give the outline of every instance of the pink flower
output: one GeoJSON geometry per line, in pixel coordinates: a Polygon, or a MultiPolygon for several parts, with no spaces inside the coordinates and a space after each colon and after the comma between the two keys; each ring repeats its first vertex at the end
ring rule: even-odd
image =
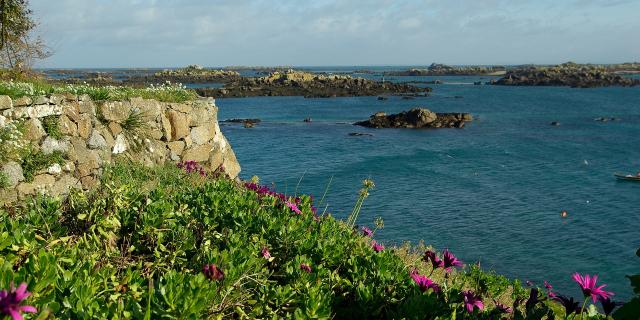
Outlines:
{"type": "Polygon", "coordinates": [[[373,234],[372,230],[365,226],[363,226],[362,228],[361,226],[361,231],[364,236],[371,237],[373,234]]]}
{"type": "Polygon", "coordinates": [[[446,249],[443,252],[443,266],[447,272],[450,272],[452,267],[459,267],[463,265],[461,261],[456,258],[451,252],[446,249]]]}
{"type": "Polygon", "coordinates": [[[553,288],[545,279],[544,281],[544,285],[547,290],[552,290],[553,288]]]}
{"type": "Polygon", "coordinates": [[[308,273],[311,273],[312,271],[312,269],[310,265],[303,263],[300,264],[300,268],[303,272],[304,271],[308,273]]]}
{"type": "Polygon", "coordinates": [[[434,270],[438,268],[443,267],[444,265],[443,261],[437,256],[435,252],[429,250],[425,252],[423,259],[423,261],[427,262],[431,261],[434,270]]]}
{"type": "Polygon", "coordinates": [[[301,210],[298,207],[295,203],[288,201],[286,201],[285,204],[287,207],[297,214],[302,214],[301,210]]]}
{"type": "Polygon", "coordinates": [[[9,316],[14,320],[22,320],[23,318],[21,313],[25,312],[30,313],[35,313],[38,311],[35,307],[27,305],[20,305],[24,300],[32,294],[27,291],[27,284],[25,283],[20,284],[18,288],[15,288],[13,283],[9,286],[11,287],[10,291],[4,290],[0,291],[0,315],[4,315],[9,316]]]}
{"type": "Polygon", "coordinates": [[[496,309],[502,313],[513,313],[513,309],[510,307],[503,304],[499,303],[494,300],[494,303],[496,307],[496,309]]]}
{"type": "Polygon", "coordinates": [[[572,275],[573,280],[577,282],[581,288],[581,289],[585,298],[591,296],[594,303],[599,299],[606,299],[615,294],[609,292],[602,290],[606,285],[597,286],[596,284],[598,277],[597,275],[591,276],[587,274],[583,276],[576,272],[572,275]]]}
{"type": "Polygon", "coordinates": [[[375,252],[380,252],[384,250],[384,246],[378,243],[374,240],[372,240],[372,247],[375,252]]]}
{"type": "Polygon", "coordinates": [[[469,313],[473,313],[474,309],[474,307],[477,307],[481,312],[484,308],[484,306],[481,298],[471,291],[467,291],[463,291],[462,293],[464,300],[464,304],[466,309],[469,313]]]}
{"type": "Polygon", "coordinates": [[[218,268],[216,264],[207,264],[203,266],[203,272],[205,276],[206,277],[210,280],[214,280],[221,281],[224,279],[224,272],[219,268],[218,268]]]}
{"type": "Polygon", "coordinates": [[[430,289],[437,293],[441,292],[441,288],[437,284],[427,277],[423,275],[418,274],[417,270],[413,270],[410,274],[410,275],[413,280],[419,287],[422,292],[424,292],[430,289]]]}
{"type": "Polygon", "coordinates": [[[269,251],[267,247],[263,247],[261,251],[262,256],[266,259],[268,260],[272,258],[272,256],[271,256],[269,251]]]}

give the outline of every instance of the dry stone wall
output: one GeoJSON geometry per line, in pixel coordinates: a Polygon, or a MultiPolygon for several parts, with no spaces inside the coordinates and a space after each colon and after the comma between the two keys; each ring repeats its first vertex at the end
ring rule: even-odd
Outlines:
{"type": "Polygon", "coordinates": [[[240,166],[230,145],[221,132],[217,119],[217,108],[213,99],[204,99],[183,103],[168,103],[138,98],[122,101],[93,101],[86,95],[52,95],[32,98],[28,97],[13,99],[7,96],[0,96],[0,125],[11,121],[21,123],[23,135],[22,139],[44,156],[56,153],[66,155],[63,163],[55,163],[34,173],[31,181],[26,181],[20,160],[0,162],[0,170],[8,179],[8,185],[0,190],[0,204],[14,202],[39,193],[46,193],[54,196],[67,194],[71,188],[90,189],[96,185],[104,167],[119,158],[127,158],[150,166],[173,162],[195,160],[210,171],[223,169],[228,176],[235,179],[240,171],[240,166]],[[57,123],[57,138],[46,133],[44,121],[57,123]]]}

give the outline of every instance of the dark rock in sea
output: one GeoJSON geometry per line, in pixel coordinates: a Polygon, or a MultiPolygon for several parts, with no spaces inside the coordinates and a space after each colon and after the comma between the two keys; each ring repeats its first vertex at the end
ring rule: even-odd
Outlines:
{"type": "Polygon", "coordinates": [[[373,134],[368,133],[353,132],[348,134],[350,135],[348,136],[373,136],[373,134]]]}
{"type": "Polygon", "coordinates": [[[483,84],[482,81],[478,81],[474,82],[474,85],[482,85],[483,84]]]}
{"type": "Polygon", "coordinates": [[[403,96],[402,99],[405,100],[412,100],[415,98],[412,96],[403,96]]]}
{"type": "Polygon", "coordinates": [[[308,123],[312,122],[312,118],[308,117],[309,118],[306,118],[302,121],[308,123]]]}
{"type": "Polygon", "coordinates": [[[456,99],[462,99],[463,97],[464,96],[460,96],[458,95],[453,97],[456,99]]]}
{"type": "Polygon", "coordinates": [[[384,100],[388,100],[388,97],[383,96],[379,96],[378,98],[377,96],[377,100],[384,101],[384,100]]]}
{"type": "Polygon", "coordinates": [[[465,122],[472,121],[473,117],[467,113],[436,113],[424,108],[415,108],[410,110],[395,114],[388,115],[383,112],[378,112],[373,115],[367,120],[354,123],[357,125],[373,128],[464,128],[465,122]]]}
{"type": "Polygon", "coordinates": [[[243,126],[246,128],[252,128],[254,127],[256,123],[252,122],[243,122],[243,126]]]}
{"type": "Polygon", "coordinates": [[[234,97],[265,96],[303,96],[309,98],[326,98],[335,97],[358,96],[403,95],[427,95],[431,88],[422,88],[403,83],[382,82],[361,78],[356,78],[346,75],[323,75],[290,70],[286,72],[275,72],[263,77],[256,78],[250,77],[242,77],[226,83],[224,88],[200,88],[195,91],[202,96],[219,98],[234,97]]]}
{"type": "Polygon", "coordinates": [[[261,122],[261,119],[240,118],[239,118],[235,118],[231,119],[227,119],[221,122],[234,123],[252,123],[256,124],[261,122]]]}
{"type": "Polygon", "coordinates": [[[560,126],[560,122],[554,121],[550,123],[550,125],[555,126],[560,126]]]}
{"type": "Polygon", "coordinates": [[[425,69],[412,69],[400,71],[394,71],[386,72],[385,75],[398,76],[437,76],[454,75],[458,76],[467,75],[497,75],[504,74],[506,68],[503,66],[463,66],[457,67],[434,63],[425,69]]]}
{"type": "Polygon", "coordinates": [[[567,86],[577,88],[585,88],[615,86],[636,86],[640,85],[640,79],[636,79],[624,77],[601,66],[583,65],[579,65],[571,63],[564,64],[552,67],[529,67],[508,71],[504,77],[495,82],[496,85],[523,86],[567,86]]]}

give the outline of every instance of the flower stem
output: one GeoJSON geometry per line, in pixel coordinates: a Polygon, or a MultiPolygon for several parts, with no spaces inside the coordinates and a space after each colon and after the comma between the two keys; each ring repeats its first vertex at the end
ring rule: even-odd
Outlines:
{"type": "Polygon", "coordinates": [[[581,310],[581,319],[584,319],[584,310],[589,297],[585,297],[585,301],[583,303],[581,310]]]}

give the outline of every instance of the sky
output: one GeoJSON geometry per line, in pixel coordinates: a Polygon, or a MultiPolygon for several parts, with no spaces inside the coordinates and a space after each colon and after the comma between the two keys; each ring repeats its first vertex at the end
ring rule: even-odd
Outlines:
{"type": "Polygon", "coordinates": [[[55,54],[36,66],[66,68],[77,67],[178,67],[194,64],[212,67],[237,65],[257,66],[427,65],[433,62],[456,65],[469,64],[550,64],[571,61],[582,63],[610,63],[640,61],[640,0],[31,0],[30,4],[40,25],[37,32],[55,54]]]}

